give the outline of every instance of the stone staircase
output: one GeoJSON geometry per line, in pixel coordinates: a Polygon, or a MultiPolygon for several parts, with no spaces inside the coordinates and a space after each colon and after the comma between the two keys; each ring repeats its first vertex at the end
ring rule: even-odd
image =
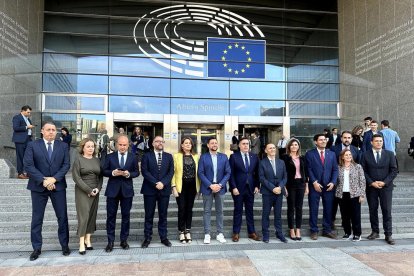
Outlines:
{"type": "MultiPolygon", "coordinates": [[[[26,189],[27,181],[18,179],[0,178],[0,248],[7,248],[12,246],[26,250],[30,250],[30,238],[31,204],[30,192],[26,189]]],[[[395,181],[396,186],[394,190],[393,201],[393,230],[395,234],[414,233],[414,174],[400,174],[395,181]]],[[[140,242],[143,238],[144,212],[143,196],[139,193],[142,181],[142,176],[134,180],[135,195],[131,212],[131,222],[130,241],[140,242]]],[[[43,227],[43,246],[59,246],[57,235],[57,221],[50,200],[46,209],[43,227]]],[[[78,240],[76,233],[77,225],[74,192],[74,182],[69,174],[67,178],[68,183],[67,194],[70,235],[71,244],[77,244],[78,240]]],[[[106,214],[106,200],[103,195],[106,185],[105,181],[99,204],[97,223],[97,230],[94,235],[94,244],[106,244],[106,232],[105,228],[106,214]]],[[[192,233],[194,240],[203,238],[202,205],[202,199],[196,199],[194,208],[192,233]]],[[[175,200],[171,195],[168,217],[169,238],[173,240],[177,238],[177,206],[175,200]]],[[[225,236],[230,240],[232,229],[233,202],[231,196],[227,192],[225,201],[224,216],[225,236]]],[[[365,201],[362,207],[362,231],[364,237],[370,233],[368,207],[365,201]]],[[[261,233],[261,196],[257,195],[254,210],[255,224],[257,232],[261,233]]],[[[308,225],[309,211],[307,199],[305,196],[302,235],[309,235],[308,225]]],[[[284,198],[282,217],[283,228],[287,231],[286,202],[284,198]]],[[[343,234],[340,224],[340,215],[338,210],[336,228],[339,235],[343,234]]],[[[119,239],[120,221],[120,211],[118,211],[118,217],[116,233],[116,238],[119,239]]],[[[154,219],[154,240],[158,240],[157,227],[157,219],[154,219]]],[[[245,222],[240,233],[241,237],[247,237],[245,222]]],[[[215,214],[213,210],[212,219],[212,234],[215,230],[215,214]]],[[[321,210],[318,216],[322,216],[321,210]]]]}

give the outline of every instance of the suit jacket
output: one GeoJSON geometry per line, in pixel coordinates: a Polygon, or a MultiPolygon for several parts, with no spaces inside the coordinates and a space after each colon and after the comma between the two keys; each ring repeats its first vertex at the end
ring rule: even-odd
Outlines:
{"type": "Polygon", "coordinates": [[[133,179],[134,178],[139,176],[138,166],[138,162],[135,157],[132,153],[128,152],[127,157],[125,161],[124,169],[130,173],[130,176],[127,178],[123,176],[113,176],[112,171],[120,167],[120,162],[118,156],[118,152],[116,151],[107,155],[103,168],[103,174],[105,177],[109,177],[105,193],[105,196],[113,198],[119,196],[120,193],[125,198],[134,196],[133,179]]]}
{"type": "MultiPolygon", "coordinates": [[[[201,155],[199,162],[198,169],[198,175],[200,179],[201,183],[200,191],[204,195],[210,195],[213,191],[208,187],[213,183],[214,174],[213,165],[211,156],[209,152],[208,152],[201,155]]],[[[217,184],[221,184],[222,187],[219,194],[225,194],[227,182],[229,181],[231,174],[231,170],[228,159],[226,155],[222,153],[217,153],[217,177],[216,175],[217,184]]]]}
{"type": "Polygon", "coordinates": [[[174,163],[172,155],[166,152],[162,151],[162,161],[161,168],[162,169],[158,170],[158,163],[153,150],[144,154],[141,163],[141,169],[144,179],[141,190],[141,194],[146,195],[154,196],[158,194],[165,196],[171,196],[171,183],[174,173],[174,163]],[[155,187],[157,182],[161,181],[164,185],[164,189],[159,190],[155,187]]]}
{"type": "Polygon", "coordinates": [[[255,154],[259,154],[261,149],[261,142],[259,138],[260,137],[257,137],[253,139],[251,143],[251,152],[255,154]]]}
{"type": "Polygon", "coordinates": [[[259,170],[259,176],[261,185],[260,192],[263,194],[274,194],[272,190],[276,187],[281,187],[282,194],[286,195],[285,194],[285,190],[284,188],[287,182],[287,174],[284,162],[280,159],[276,159],[276,176],[275,174],[269,158],[265,157],[260,161],[259,170]]]}
{"type": "MultiPolygon", "coordinates": [[[[182,189],[183,168],[183,153],[179,152],[173,155],[174,163],[174,173],[172,181],[173,186],[175,186],[177,190],[178,193],[181,193],[182,189]]],[[[196,177],[196,189],[198,193],[200,189],[200,182],[199,178],[197,174],[199,158],[200,157],[196,154],[192,155],[192,156],[195,163],[196,177]]]]}
{"type": "Polygon", "coordinates": [[[70,158],[67,144],[57,140],[54,141],[53,150],[51,160],[49,160],[47,149],[43,139],[39,139],[27,145],[23,161],[25,170],[29,176],[27,188],[32,191],[41,192],[45,191],[47,189],[43,185],[44,177],[54,177],[57,181],[55,184],[57,191],[64,190],[67,186],[65,176],[70,168],[70,158]]]}
{"type": "MultiPolygon", "coordinates": [[[[286,169],[287,175],[287,185],[292,184],[294,183],[296,172],[296,167],[293,161],[291,156],[287,154],[285,154],[280,157],[282,161],[284,161],[286,169]]],[[[308,181],[308,175],[305,157],[303,156],[299,156],[300,162],[300,171],[302,178],[304,184],[308,181]]]]}
{"type": "Polygon", "coordinates": [[[242,195],[247,186],[246,183],[249,183],[248,187],[253,194],[255,187],[259,188],[260,184],[258,172],[259,164],[259,160],[256,154],[248,153],[249,159],[249,166],[247,172],[243,160],[244,157],[241,152],[234,152],[230,157],[229,162],[231,170],[231,176],[229,180],[229,186],[232,191],[236,187],[242,195]]]}
{"type": "Polygon", "coordinates": [[[363,153],[361,160],[361,165],[364,169],[366,182],[367,186],[369,186],[375,181],[383,181],[386,187],[393,187],[393,181],[397,175],[397,170],[396,159],[394,153],[390,151],[382,149],[379,164],[377,164],[372,150],[363,153]]]}
{"type": "MultiPolygon", "coordinates": [[[[325,161],[323,166],[321,161],[319,151],[315,148],[306,153],[305,157],[308,170],[309,184],[313,184],[316,181],[320,184],[324,186],[330,183],[336,185],[338,176],[338,170],[337,159],[335,153],[327,149],[326,148],[324,153],[325,161]]],[[[313,187],[313,185],[308,186],[313,187]]]]}
{"type": "Polygon", "coordinates": [[[334,144],[333,142],[333,138],[334,140],[333,134],[330,134],[328,138],[330,139],[328,140],[326,148],[330,149],[334,146],[339,145],[337,144],[341,144],[341,139],[340,134],[337,134],[337,137],[334,144]]]}
{"type": "MultiPolygon", "coordinates": [[[[368,130],[370,131],[365,132],[363,137],[363,141],[362,152],[368,151],[372,149],[372,146],[371,141],[374,134],[373,134],[372,130],[368,130]]],[[[377,131],[377,135],[378,134],[382,135],[381,132],[377,131]]],[[[384,149],[384,146],[383,147],[384,149]]]]}
{"type": "MultiPolygon", "coordinates": [[[[17,143],[25,143],[28,135],[28,129],[26,129],[27,124],[26,123],[24,119],[22,114],[18,114],[14,116],[12,120],[13,130],[12,142],[17,143]]],[[[30,124],[32,124],[30,119],[28,119],[30,124]]],[[[33,129],[32,132],[33,134],[33,129]]]]}
{"type": "MultiPolygon", "coordinates": [[[[359,163],[360,159],[361,152],[355,147],[356,146],[350,145],[350,149],[353,159],[356,163],[359,163]]],[[[336,157],[337,159],[338,164],[339,162],[339,157],[342,150],[342,143],[337,145],[332,148],[331,147],[331,151],[335,152],[336,157]]]]}
{"type": "MultiPolygon", "coordinates": [[[[364,172],[360,164],[351,164],[349,172],[349,187],[350,197],[353,198],[361,196],[365,196],[366,181],[365,180],[364,172]]],[[[342,198],[343,194],[344,178],[344,167],[340,165],[339,169],[338,184],[336,188],[335,196],[339,198],[342,198]]]]}

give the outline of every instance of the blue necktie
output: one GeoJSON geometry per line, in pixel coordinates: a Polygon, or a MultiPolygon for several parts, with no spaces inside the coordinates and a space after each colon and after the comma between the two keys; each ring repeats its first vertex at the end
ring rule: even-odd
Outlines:
{"type": "Polygon", "coordinates": [[[249,161],[248,160],[247,153],[245,153],[244,156],[245,165],[246,171],[247,173],[249,170],[249,161]]]}
{"type": "Polygon", "coordinates": [[[121,157],[120,164],[121,168],[124,168],[125,164],[124,155],[124,153],[121,153],[121,157]]]}
{"type": "Polygon", "coordinates": [[[379,151],[376,151],[376,163],[378,164],[380,160],[380,158],[379,151]]]}
{"type": "Polygon", "coordinates": [[[50,142],[46,143],[48,144],[48,148],[47,149],[49,160],[51,160],[53,151],[52,149],[52,145],[51,147],[52,143],[50,142]]]}

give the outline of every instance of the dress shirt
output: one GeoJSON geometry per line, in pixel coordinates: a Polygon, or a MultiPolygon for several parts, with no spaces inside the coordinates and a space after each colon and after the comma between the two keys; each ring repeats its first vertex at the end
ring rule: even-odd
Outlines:
{"type": "Polygon", "coordinates": [[[217,154],[213,154],[210,152],[211,157],[213,166],[213,170],[214,174],[213,181],[215,183],[217,183],[217,154]]]}
{"type": "MultiPolygon", "coordinates": [[[[25,121],[27,126],[31,125],[30,124],[29,120],[26,116],[22,115],[25,121]]],[[[31,136],[32,134],[32,130],[31,129],[26,127],[28,131],[28,135],[31,136]]]]}
{"type": "MultiPolygon", "coordinates": [[[[374,155],[374,159],[377,163],[377,150],[375,150],[374,147],[372,150],[374,155]]],[[[379,159],[381,159],[382,150],[379,150],[379,159]]]]}
{"type": "Polygon", "coordinates": [[[51,146],[53,152],[54,146],[54,140],[50,141],[48,141],[45,139],[43,139],[44,142],[47,150],[48,146],[48,143],[51,143],[51,146]]]}
{"type": "Polygon", "coordinates": [[[349,176],[350,174],[350,170],[345,168],[344,170],[344,174],[343,191],[341,192],[350,192],[350,180],[349,176]]]}
{"type": "Polygon", "coordinates": [[[276,162],[275,158],[273,159],[269,157],[268,158],[271,164],[275,175],[276,175],[276,162]]]}
{"type": "Polygon", "coordinates": [[[163,151],[158,151],[154,150],[155,159],[156,159],[158,163],[158,153],[161,153],[161,157],[162,159],[163,151]]]}
{"type": "Polygon", "coordinates": [[[241,152],[243,162],[244,162],[245,167],[246,167],[245,160],[245,156],[247,153],[247,158],[250,166],[251,161],[250,163],[250,157],[248,152],[241,152]]]}
{"type": "Polygon", "coordinates": [[[287,140],[283,139],[282,139],[280,140],[279,141],[277,147],[280,148],[286,148],[287,140]]]}
{"type": "Polygon", "coordinates": [[[295,179],[298,179],[302,178],[300,171],[300,158],[298,157],[296,158],[292,158],[292,160],[295,166],[295,179]]]}
{"type": "Polygon", "coordinates": [[[342,146],[342,150],[346,149],[350,149],[350,145],[348,146],[343,145],[345,144],[341,144],[342,146]]]}

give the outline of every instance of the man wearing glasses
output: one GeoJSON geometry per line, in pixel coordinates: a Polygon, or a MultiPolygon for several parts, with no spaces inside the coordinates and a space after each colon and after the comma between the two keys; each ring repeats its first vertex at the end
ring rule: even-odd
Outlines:
{"type": "Polygon", "coordinates": [[[169,203],[169,199],[171,194],[171,182],[174,172],[174,167],[172,155],[163,151],[164,147],[164,139],[160,136],[156,136],[152,143],[154,150],[146,153],[143,157],[141,163],[141,168],[144,179],[141,190],[141,192],[144,196],[145,219],[144,234],[144,240],[141,246],[143,248],[147,248],[151,242],[153,223],[156,205],[158,205],[159,222],[158,223],[158,230],[161,241],[161,243],[168,247],[171,247],[171,243],[168,239],[167,226],[167,211],[169,203]]]}

